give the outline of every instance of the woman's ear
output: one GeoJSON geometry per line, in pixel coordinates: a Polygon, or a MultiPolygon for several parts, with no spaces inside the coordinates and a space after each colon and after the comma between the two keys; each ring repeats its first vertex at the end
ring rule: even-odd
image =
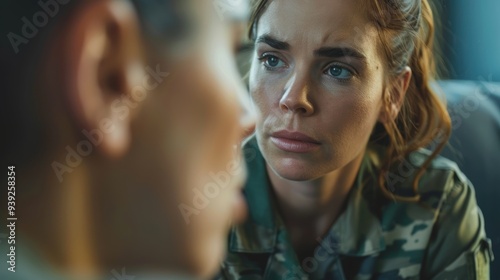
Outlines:
{"type": "Polygon", "coordinates": [[[128,149],[131,137],[130,130],[133,112],[140,104],[131,105],[131,91],[134,86],[141,85],[141,81],[144,76],[143,60],[138,19],[132,6],[126,1],[118,1],[106,0],[104,1],[90,1],[81,5],[59,36],[64,36],[60,60],[65,70],[62,74],[62,91],[71,113],[82,132],[91,135],[94,144],[98,150],[107,156],[116,157],[125,153],[128,149]]]}
{"type": "Polygon", "coordinates": [[[406,66],[403,70],[392,82],[389,87],[386,88],[386,92],[384,92],[384,105],[379,116],[379,121],[382,123],[386,123],[390,121],[395,120],[399,113],[403,104],[406,93],[409,87],[412,76],[412,71],[410,67],[406,66]]]}

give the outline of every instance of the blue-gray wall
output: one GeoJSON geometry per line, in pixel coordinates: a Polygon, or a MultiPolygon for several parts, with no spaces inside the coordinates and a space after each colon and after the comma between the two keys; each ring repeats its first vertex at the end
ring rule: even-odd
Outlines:
{"type": "Polygon", "coordinates": [[[448,67],[450,71],[449,78],[456,79],[483,80],[500,81],[500,0],[441,0],[442,9],[441,16],[443,28],[444,42],[444,56],[449,63],[448,67]]]}

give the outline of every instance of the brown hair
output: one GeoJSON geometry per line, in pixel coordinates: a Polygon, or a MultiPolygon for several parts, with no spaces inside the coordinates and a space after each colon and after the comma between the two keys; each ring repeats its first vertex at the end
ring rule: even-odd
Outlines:
{"type": "MultiPolygon", "coordinates": [[[[386,196],[401,201],[419,201],[418,184],[421,177],[430,163],[440,152],[446,144],[451,132],[451,121],[445,105],[431,88],[429,83],[437,76],[433,51],[434,37],[434,22],[432,9],[427,0],[367,0],[368,13],[371,21],[377,29],[391,78],[396,77],[408,65],[412,70],[412,78],[400,112],[394,120],[384,123],[381,134],[375,131],[371,141],[385,143],[387,154],[381,166],[381,171],[378,177],[379,187],[386,196]],[[395,195],[386,185],[391,167],[405,159],[412,152],[420,148],[430,145],[435,140],[437,146],[415,174],[413,185],[414,197],[406,197],[395,195]]],[[[253,40],[258,21],[271,0],[254,0],[249,29],[249,37],[253,40]]],[[[388,111],[391,97],[384,93],[384,108],[388,111]]]]}

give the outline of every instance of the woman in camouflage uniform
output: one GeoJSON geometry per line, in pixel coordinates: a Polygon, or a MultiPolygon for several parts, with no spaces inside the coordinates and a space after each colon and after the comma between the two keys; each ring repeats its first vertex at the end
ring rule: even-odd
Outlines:
{"type": "Polygon", "coordinates": [[[314,0],[260,0],[255,2],[249,34],[255,45],[250,74],[250,88],[253,100],[263,116],[257,123],[256,137],[245,146],[250,179],[244,190],[249,206],[249,219],[245,224],[233,227],[229,237],[229,250],[220,275],[223,279],[489,279],[489,264],[492,259],[490,241],[485,237],[483,217],[476,203],[473,187],[453,162],[437,156],[449,137],[451,121],[443,103],[429,86],[434,74],[433,39],[434,27],[432,11],[427,0],[314,0]],[[436,147],[432,152],[422,149],[430,145],[436,147]]]}

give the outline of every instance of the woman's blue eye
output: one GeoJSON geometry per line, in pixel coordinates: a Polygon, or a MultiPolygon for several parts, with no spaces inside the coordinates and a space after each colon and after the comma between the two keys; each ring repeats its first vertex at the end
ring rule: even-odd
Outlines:
{"type": "Polygon", "coordinates": [[[353,76],[351,71],[345,68],[338,66],[332,66],[327,70],[328,74],[336,78],[341,79],[349,79],[353,76]]]}
{"type": "Polygon", "coordinates": [[[265,66],[269,67],[270,68],[276,68],[281,67],[283,66],[283,62],[277,57],[272,55],[269,55],[264,57],[264,62],[265,66]]]}

